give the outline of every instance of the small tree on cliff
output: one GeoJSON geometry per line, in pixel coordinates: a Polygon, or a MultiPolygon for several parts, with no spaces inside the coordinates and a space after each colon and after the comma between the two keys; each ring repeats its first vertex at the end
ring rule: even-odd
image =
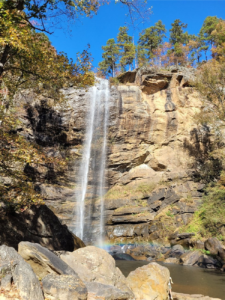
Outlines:
{"type": "Polygon", "coordinates": [[[155,23],[155,25],[148,28],[144,30],[140,33],[138,44],[138,56],[139,64],[143,65],[143,63],[148,61],[154,57],[154,50],[155,50],[162,44],[163,40],[166,36],[165,34],[166,32],[165,26],[160,19],[159,21],[155,23]]]}
{"type": "Polygon", "coordinates": [[[103,46],[102,49],[104,51],[102,55],[103,61],[99,63],[99,68],[103,73],[106,76],[110,76],[114,77],[117,67],[117,63],[119,56],[119,48],[114,39],[109,39],[106,44],[106,46],[103,46]]]}
{"type": "Polygon", "coordinates": [[[129,70],[130,70],[132,65],[135,58],[135,44],[134,46],[133,41],[132,36],[129,36],[128,33],[128,27],[124,26],[119,28],[119,32],[117,36],[117,44],[119,48],[119,57],[120,61],[119,62],[122,72],[124,72],[126,71],[126,67],[129,66],[129,70]]]}

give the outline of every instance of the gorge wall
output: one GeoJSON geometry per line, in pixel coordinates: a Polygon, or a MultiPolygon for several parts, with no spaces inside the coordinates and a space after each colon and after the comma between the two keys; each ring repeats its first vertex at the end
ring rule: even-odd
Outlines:
{"type": "MultiPolygon", "coordinates": [[[[200,112],[203,106],[198,92],[190,84],[190,80],[193,76],[192,70],[186,69],[175,69],[168,71],[160,71],[150,68],[125,73],[119,77],[120,85],[111,87],[109,105],[108,149],[107,158],[106,182],[108,191],[105,197],[104,221],[107,239],[117,242],[152,241],[163,241],[178,228],[188,223],[194,213],[201,203],[204,185],[194,180],[195,173],[198,160],[209,150],[211,143],[211,135],[207,127],[196,126],[195,115],[200,112]]],[[[86,121],[86,115],[90,105],[90,99],[87,99],[87,91],[71,87],[63,91],[67,101],[61,105],[52,103],[52,99],[47,99],[43,96],[37,97],[28,91],[20,95],[19,114],[22,124],[18,129],[27,139],[34,140],[40,145],[48,155],[62,158],[68,160],[68,165],[63,173],[55,173],[53,166],[28,167],[36,182],[36,187],[45,198],[45,202],[61,220],[65,224],[73,231],[76,225],[74,218],[76,180],[85,137],[86,121]]],[[[100,200],[93,201],[87,191],[86,204],[93,213],[92,225],[100,220],[100,200]]],[[[88,191],[91,191],[95,174],[91,172],[88,184],[88,191]]]]}

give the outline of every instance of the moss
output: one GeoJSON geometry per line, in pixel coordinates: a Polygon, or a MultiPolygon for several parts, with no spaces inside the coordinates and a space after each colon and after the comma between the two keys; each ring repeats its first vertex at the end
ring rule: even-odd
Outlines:
{"type": "MultiPolygon", "coordinates": [[[[140,202],[143,197],[143,195],[149,194],[156,188],[156,184],[154,183],[140,183],[142,184],[132,186],[128,185],[129,186],[115,186],[106,193],[105,199],[107,200],[124,199],[128,199],[135,198],[139,199],[140,202]]],[[[145,205],[143,201],[143,206],[146,206],[146,203],[145,205]]]]}

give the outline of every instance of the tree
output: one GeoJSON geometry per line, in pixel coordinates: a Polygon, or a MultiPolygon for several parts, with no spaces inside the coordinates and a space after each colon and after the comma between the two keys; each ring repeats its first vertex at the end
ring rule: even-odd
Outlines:
{"type": "Polygon", "coordinates": [[[176,19],[171,25],[172,26],[170,30],[170,36],[169,40],[173,47],[172,51],[174,55],[174,64],[175,62],[177,66],[178,65],[180,61],[184,61],[184,58],[183,45],[188,43],[190,37],[188,34],[188,32],[184,32],[183,28],[184,29],[187,28],[187,24],[181,22],[180,19],[176,19]]]}
{"type": "Polygon", "coordinates": [[[160,19],[159,21],[155,23],[155,25],[148,28],[144,30],[140,33],[138,44],[138,57],[140,62],[148,61],[154,57],[153,51],[156,49],[162,44],[163,40],[166,36],[165,34],[166,32],[165,26],[160,19]]]}
{"type": "Polygon", "coordinates": [[[102,46],[102,50],[104,51],[102,55],[103,61],[99,63],[99,69],[103,72],[105,76],[111,75],[113,78],[115,75],[117,64],[116,64],[119,57],[119,48],[114,39],[109,39],[106,44],[106,46],[102,46]]]}
{"type": "Polygon", "coordinates": [[[187,28],[187,24],[183,23],[178,19],[177,19],[170,25],[172,26],[170,30],[170,36],[169,40],[172,45],[179,44],[185,44],[188,40],[188,33],[182,30],[187,28]]]}
{"type": "Polygon", "coordinates": [[[217,61],[216,59],[212,59],[212,60],[203,65],[199,71],[198,70],[198,75],[196,81],[196,86],[202,95],[212,104],[213,108],[213,118],[218,117],[216,118],[225,121],[225,86],[225,62],[221,61],[217,61]]]}
{"type": "Polygon", "coordinates": [[[135,46],[134,46],[132,37],[128,35],[128,27],[124,26],[119,28],[119,32],[117,36],[117,44],[119,48],[119,55],[120,61],[119,63],[121,67],[121,69],[124,73],[126,71],[126,67],[128,64],[130,70],[132,65],[135,58],[135,46]]]}

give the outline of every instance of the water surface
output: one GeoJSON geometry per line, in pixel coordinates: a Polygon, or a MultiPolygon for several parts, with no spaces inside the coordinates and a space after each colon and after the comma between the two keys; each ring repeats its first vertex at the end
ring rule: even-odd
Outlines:
{"type": "MultiPolygon", "coordinates": [[[[225,272],[210,270],[197,267],[189,266],[184,266],[173,264],[169,264],[159,263],[168,268],[174,283],[172,286],[172,290],[175,292],[190,294],[201,294],[212,297],[219,298],[225,300],[225,272]]],[[[137,268],[150,263],[143,261],[127,261],[117,260],[116,264],[120,269],[125,276],[128,276],[129,273],[137,268]]]]}

